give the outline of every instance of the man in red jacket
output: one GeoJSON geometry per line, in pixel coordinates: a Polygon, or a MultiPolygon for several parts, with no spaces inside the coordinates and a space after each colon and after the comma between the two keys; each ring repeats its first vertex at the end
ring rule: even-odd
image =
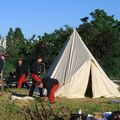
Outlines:
{"type": "Polygon", "coordinates": [[[32,85],[30,89],[29,96],[33,96],[34,88],[35,90],[36,84],[39,88],[40,95],[41,93],[41,88],[43,87],[42,83],[42,79],[39,77],[40,69],[41,64],[43,60],[42,59],[39,55],[34,62],[32,64],[30,68],[30,72],[32,80],[32,85]]]}
{"type": "Polygon", "coordinates": [[[17,88],[21,88],[23,83],[25,85],[27,85],[25,86],[29,89],[30,88],[27,82],[26,77],[28,76],[28,72],[27,68],[23,63],[23,62],[22,58],[19,58],[18,60],[18,64],[16,70],[16,76],[18,81],[18,85],[17,88]]]}

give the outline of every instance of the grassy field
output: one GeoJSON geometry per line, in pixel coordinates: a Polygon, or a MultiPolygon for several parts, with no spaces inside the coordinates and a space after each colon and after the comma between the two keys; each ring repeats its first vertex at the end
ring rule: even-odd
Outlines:
{"type": "MultiPolygon", "coordinates": [[[[73,112],[73,113],[80,109],[85,113],[88,114],[93,114],[96,112],[102,112],[111,111],[120,110],[120,104],[116,103],[112,103],[111,100],[117,100],[115,99],[110,98],[108,99],[103,98],[95,99],[86,98],[84,99],[72,99],[60,98],[56,98],[56,104],[53,104],[51,105],[46,102],[44,102],[39,98],[35,98],[37,99],[33,102],[34,101],[29,102],[19,101],[11,101],[10,99],[10,95],[13,93],[15,93],[23,95],[28,95],[28,90],[23,89],[17,90],[19,89],[7,89],[4,93],[4,95],[1,95],[0,98],[0,120],[24,120],[24,111],[30,110],[33,114],[34,113],[36,112],[36,104],[38,108],[40,111],[41,105],[42,104],[47,109],[50,111],[49,109],[49,105],[50,107],[55,112],[53,113],[63,117],[67,120],[68,119],[71,112],[73,112]]],[[[117,99],[118,101],[118,98],[117,99]]]]}

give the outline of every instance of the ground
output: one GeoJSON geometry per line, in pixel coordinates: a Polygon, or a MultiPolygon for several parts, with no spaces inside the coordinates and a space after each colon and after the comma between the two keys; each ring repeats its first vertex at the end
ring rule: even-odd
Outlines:
{"type": "MultiPolygon", "coordinates": [[[[52,104],[46,103],[48,102],[43,102],[43,100],[37,97],[35,101],[26,102],[22,101],[12,101],[11,102],[10,97],[12,93],[16,93],[22,95],[28,95],[28,90],[22,89],[7,89],[4,93],[4,94],[0,96],[0,120],[24,120],[25,118],[25,114],[27,110],[30,111],[32,112],[30,113],[34,113],[38,110],[36,109],[41,110],[42,105],[44,106],[46,110],[54,112],[53,114],[58,114],[56,115],[64,117],[66,120],[68,119],[71,112],[74,113],[79,110],[81,109],[82,111],[83,112],[87,114],[93,114],[97,112],[102,112],[113,111],[120,110],[120,103],[114,103],[110,101],[115,100],[120,100],[119,98],[114,99],[112,98],[107,99],[105,98],[93,99],[89,98],[79,99],[72,99],[60,98],[56,98],[56,103],[51,105],[52,104]],[[37,109],[36,107],[37,105],[37,109]]],[[[30,120],[32,119],[27,119],[30,120]]]]}

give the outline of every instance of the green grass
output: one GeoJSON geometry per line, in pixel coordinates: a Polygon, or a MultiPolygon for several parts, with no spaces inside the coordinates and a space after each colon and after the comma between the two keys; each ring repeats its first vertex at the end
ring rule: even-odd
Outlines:
{"type": "Polygon", "coordinates": [[[112,98],[106,99],[105,98],[93,99],[88,98],[82,99],[72,99],[60,98],[56,98],[56,104],[51,105],[45,102],[40,102],[42,101],[41,99],[37,99],[33,102],[28,102],[18,101],[14,102],[9,99],[10,94],[13,92],[18,93],[22,95],[28,95],[28,90],[23,89],[17,90],[19,89],[7,89],[5,93],[3,93],[5,94],[0,96],[0,120],[24,120],[23,111],[28,109],[34,113],[36,110],[35,105],[37,105],[40,110],[41,106],[41,103],[45,106],[46,110],[47,108],[48,110],[50,105],[51,107],[55,113],[56,114],[64,116],[65,119],[67,120],[71,112],[73,112],[73,113],[80,109],[85,113],[88,114],[88,113],[93,114],[96,112],[102,112],[111,111],[120,110],[120,104],[114,104],[109,101],[113,100],[112,98]]]}

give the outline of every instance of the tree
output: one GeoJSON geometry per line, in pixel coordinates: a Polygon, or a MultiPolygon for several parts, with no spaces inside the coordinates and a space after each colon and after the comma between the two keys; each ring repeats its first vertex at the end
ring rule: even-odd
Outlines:
{"type": "Polygon", "coordinates": [[[8,33],[6,37],[6,49],[8,56],[9,58],[9,56],[13,58],[14,56],[14,50],[15,52],[14,43],[14,32],[12,28],[10,28],[8,33]]]}
{"type": "MultiPolygon", "coordinates": [[[[120,21],[116,20],[113,15],[111,16],[107,14],[104,10],[96,9],[96,10],[90,13],[90,15],[92,18],[90,21],[88,17],[81,18],[82,24],[80,24],[77,28],[77,30],[85,43],[100,64],[105,70],[110,77],[120,77],[120,36],[120,21]]],[[[53,62],[55,58],[59,53],[64,44],[69,38],[69,37],[73,30],[72,28],[66,25],[62,28],[54,30],[55,31],[49,34],[45,32],[43,36],[38,36],[37,39],[35,35],[34,35],[29,39],[25,39],[23,34],[20,28],[16,28],[14,32],[12,28],[10,28],[10,29],[7,36],[7,52],[9,56],[9,63],[11,63],[15,64],[15,62],[19,55],[21,56],[22,55],[23,57],[28,59],[28,61],[32,59],[34,56],[39,55],[43,56],[44,60],[46,64],[51,65],[53,62]]]]}
{"type": "Polygon", "coordinates": [[[115,20],[113,15],[111,16],[107,15],[107,14],[104,10],[96,9],[95,11],[90,13],[92,20],[90,21],[89,22],[87,17],[81,19],[83,23],[78,27],[78,31],[82,37],[88,47],[97,60],[99,61],[102,66],[111,77],[113,76],[117,76],[118,72],[116,72],[116,74],[112,74],[115,72],[111,72],[110,73],[110,69],[117,71],[120,69],[119,65],[120,63],[120,43],[120,36],[119,38],[120,32],[120,24],[118,20],[115,20]],[[117,67],[115,60],[117,60],[118,64],[117,67]]]}
{"type": "Polygon", "coordinates": [[[72,28],[66,25],[64,28],[59,28],[61,29],[56,30],[52,33],[51,34],[45,33],[44,34],[41,38],[41,36],[38,36],[39,40],[39,44],[38,42],[35,46],[35,54],[41,54],[39,55],[43,56],[44,60],[46,64],[51,65],[53,62],[55,58],[59,53],[64,44],[69,37],[72,32],[72,28]]]}
{"type": "Polygon", "coordinates": [[[14,45],[16,52],[15,50],[16,54],[22,54],[25,47],[25,43],[24,36],[20,28],[16,28],[14,32],[14,37],[15,35],[14,40],[14,45]]]}

